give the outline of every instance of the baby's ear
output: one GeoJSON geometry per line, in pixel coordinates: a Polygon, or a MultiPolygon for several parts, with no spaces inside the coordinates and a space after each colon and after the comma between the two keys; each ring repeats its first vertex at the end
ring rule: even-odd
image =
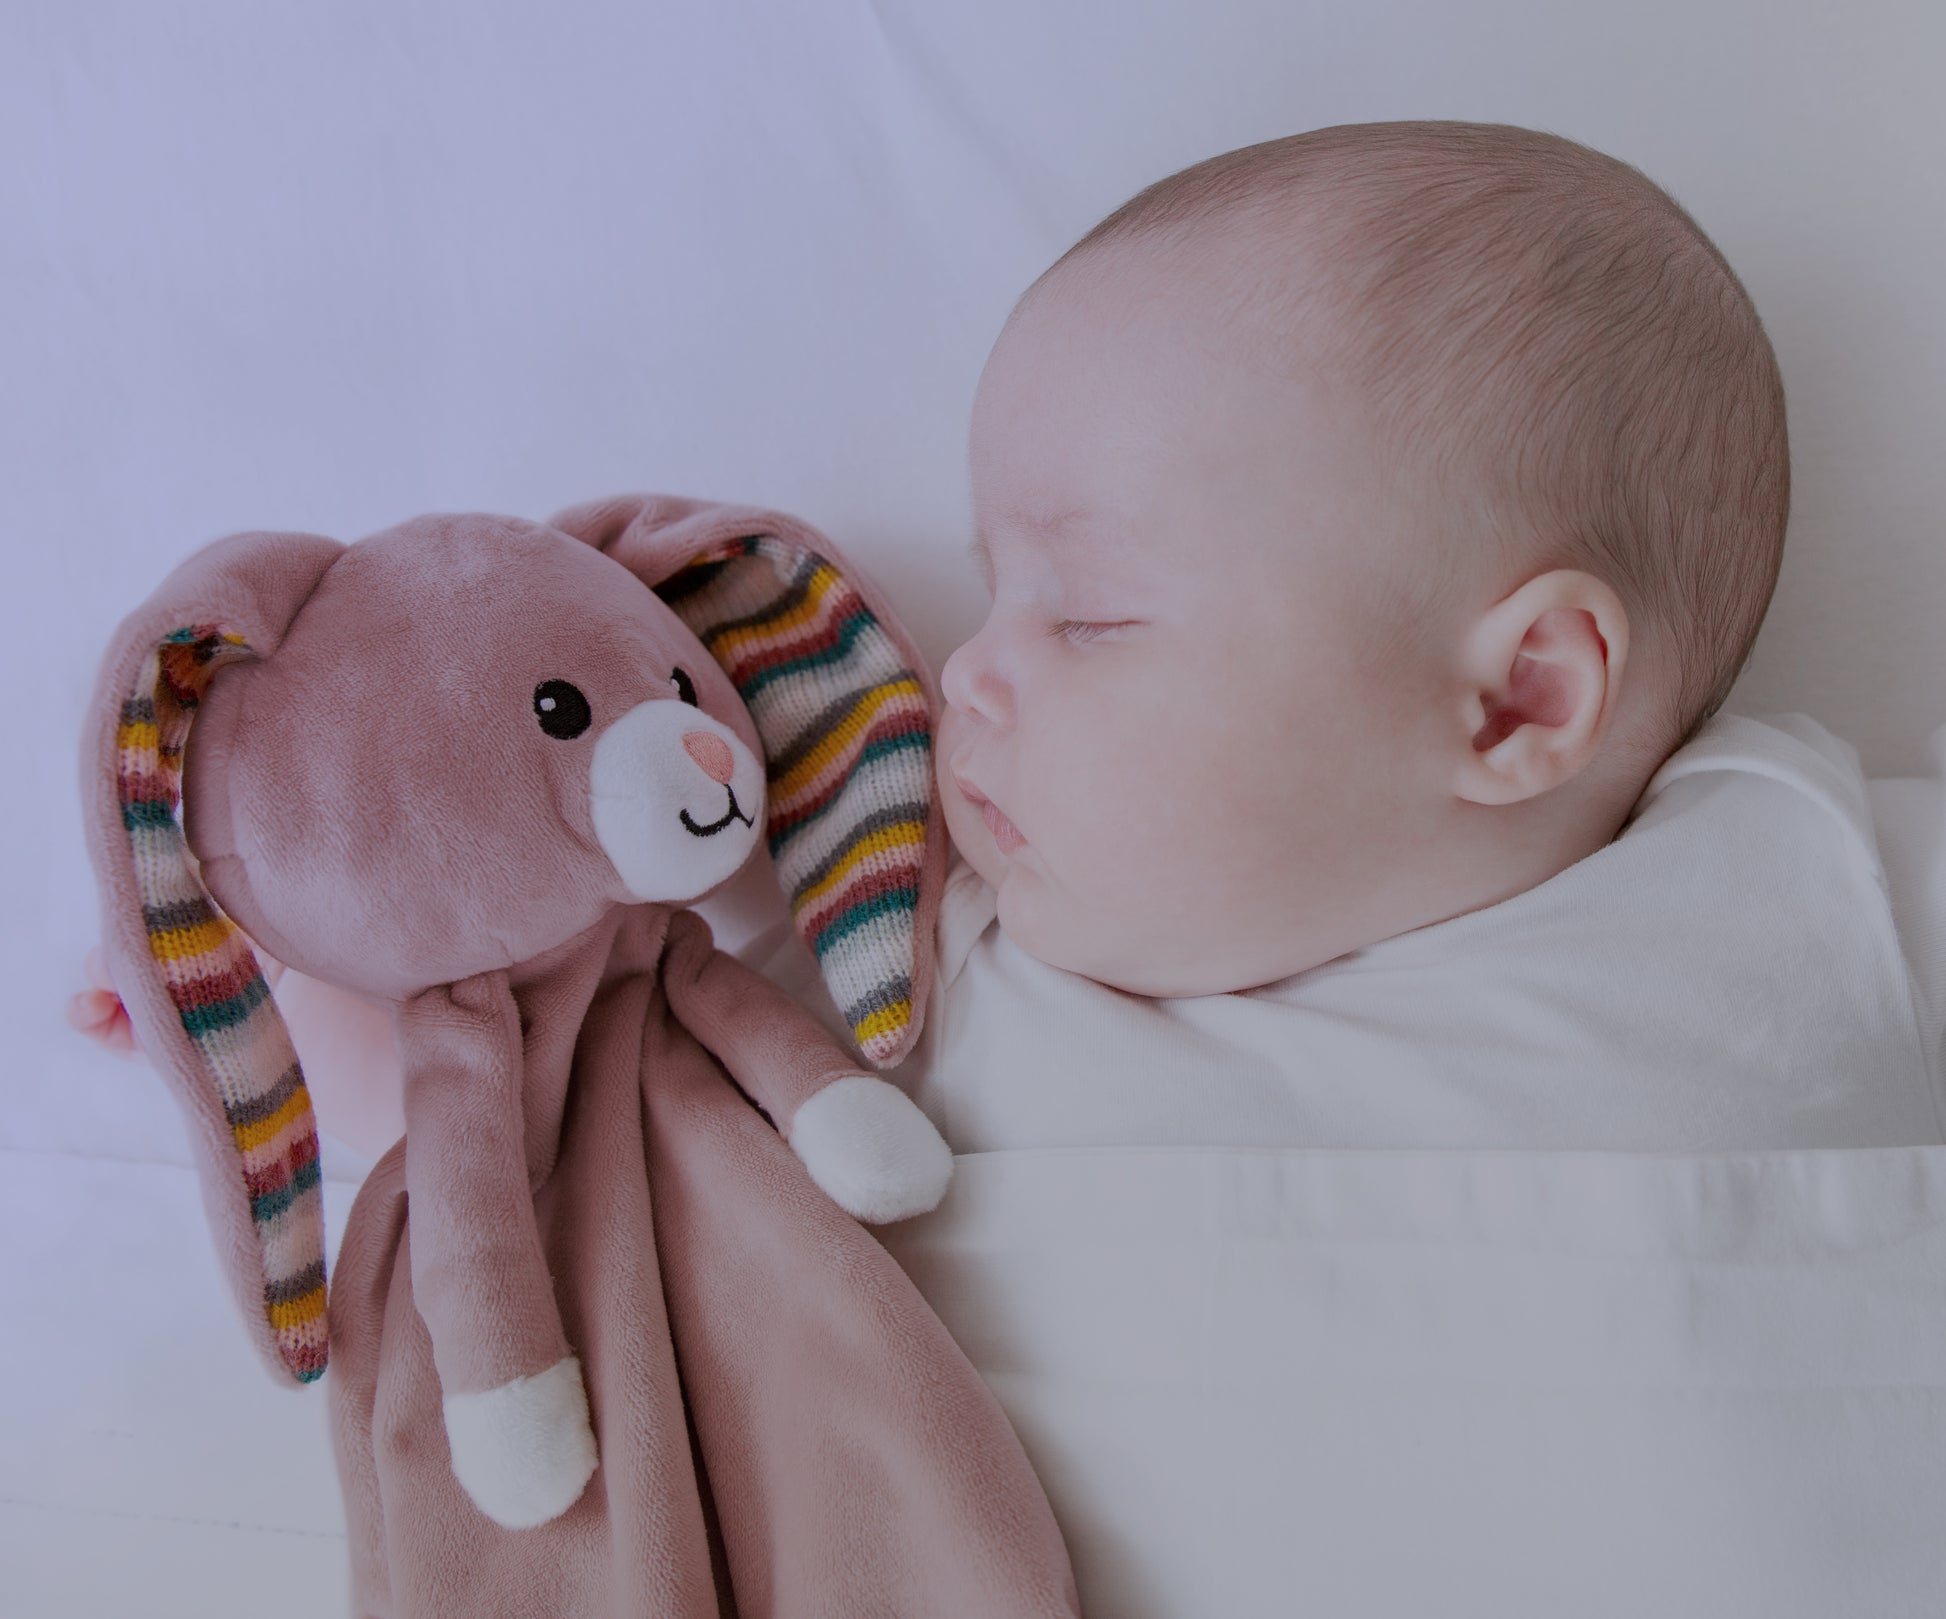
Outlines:
{"type": "MultiPolygon", "coordinates": [[[[254,1345],[276,1373],[302,1383],[318,1378],[326,1365],[322,1232],[317,1135],[301,1072],[251,946],[206,892],[188,852],[180,817],[185,743],[200,703],[218,671],[237,659],[272,656],[301,607],[345,547],[313,535],[250,533],[214,542],[188,559],[117,629],[99,669],[80,762],[86,836],[101,898],[103,953],[144,1051],[169,1083],[188,1121],[212,1236],[254,1345]]],[[[215,778],[197,791],[223,789],[215,778]]]]}
{"type": "Polygon", "coordinates": [[[794,919],[867,1061],[889,1069],[906,1054],[921,1032],[934,961],[934,934],[948,842],[943,815],[934,800],[933,744],[938,697],[922,656],[878,589],[827,537],[794,516],[765,508],[662,495],[629,495],[572,506],[549,519],[550,525],[599,547],[653,588],[724,670],[746,704],[767,759],[767,843],[794,919]]]}

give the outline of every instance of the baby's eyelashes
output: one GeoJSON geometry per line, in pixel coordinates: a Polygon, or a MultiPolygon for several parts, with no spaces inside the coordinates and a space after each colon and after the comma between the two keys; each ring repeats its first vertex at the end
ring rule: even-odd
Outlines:
{"type": "Polygon", "coordinates": [[[1077,643],[1092,640],[1106,632],[1124,627],[1134,621],[1080,621],[1062,618],[1049,627],[1048,634],[1077,643]]]}

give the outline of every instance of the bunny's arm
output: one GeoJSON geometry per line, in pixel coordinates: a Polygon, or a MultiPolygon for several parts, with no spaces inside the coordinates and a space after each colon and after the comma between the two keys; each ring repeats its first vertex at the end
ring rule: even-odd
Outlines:
{"type": "Polygon", "coordinates": [[[744,1092],[766,1112],[819,1186],[850,1214],[867,1223],[885,1223],[929,1211],[942,1199],[953,1168],[951,1150],[916,1105],[897,1087],[860,1069],[858,1056],[839,1045],[815,1017],[762,975],[714,946],[707,922],[692,911],[672,916],[663,966],[663,988],[673,1011],[690,1033],[716,1056],[744,1092]]]}
{"type": "Polygon", "coordinates": [[[403,1004],[396,1032],[405,1075],[406,1179],[410,1210],[412,1293],[432,1343],[454,1473],[481,1510],[506,1527],[528,1527],[556,1517],[578,1498],[597,1461],[579,1362],[569,1349],[537,1229],[524,1151],[524,1054],[518,1007],[504,969],[426,991],[403,1004]]]}

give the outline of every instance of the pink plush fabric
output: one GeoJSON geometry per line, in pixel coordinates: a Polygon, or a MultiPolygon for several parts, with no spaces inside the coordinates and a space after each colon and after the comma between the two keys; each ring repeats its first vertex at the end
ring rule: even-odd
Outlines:
{"type": "Polygon", "coordinates": [[[1062,1615],[1077,1611],[1068,1559],[1044,1496],[995,1399],[879,1243],[825,1193],[788,1143],[801,1109],[862,1069],[805,1011],[714,945],[688,904],[727,879],[765,833],[836,995],[852,998],[868,1063],[895,1062],[921,1027],[946,834],[930,793],[931,683],[897,620],[820,534],[780,512],[639,495],[572,508],[545,525],[475,514],[420,518],[347,548],[316,536],[236,535],[192,556],[122,627],[105,660],[84,761],[90,844],[104,895],[104,944],[136,1030],[190,1117],[212,1226],[245,1321],[269,1365],[306,1380],[332,1355],[328,1386],[362,1615],[1062,1615]],[[238,926],[286,964],[396,1004],[408,1132],[359,1191],[324,1308],[315,1137],[299,1070],[238,926]],[[589,1427],[594,1449],[556,1501],[481,1509],[589,1427]],[[517,1466],[454,1471],[478,1409],[517,1466]],[[558,1410],[528,1398],[542,1385],[570,1391],[558,1410]]]}
{"type": "MultiPolygon", "coordinates": [[[[577,1029],[572,1086],[563,1071],[529,1076],[554,1105],[528,1123],[554,1159],[538,1173],[533,1209],[566,1336],[581,1356],[603,1462],[588,1489],[564,1515],[535,1529],[503,1531],[474,1509],[445,1468],[433,1344],[415,1314],[407,1192],[418,1121],[362,1188],[331,1289],[333,1431],[352,1509],[357,1585],[369,1614],[712,1614],[964,1616],[1071,1613],[1075,1605],[1060,1539],[991,1396],[882,1247],[822,1194],[717,1064],[776,1112],[790,1105],[763,1085],[766,1075],[806,1073],[790,1051],[847,1071],[816,1025],[766,981],[712,946],[700,918],[643,907],[619,912],[568,958],[512,985],[532,1047],[565,1058],[554,1023],[577,1029]],[[690,1468],[690,1423],[704,1468],[690,1468]]],[[[503,1353],[552,1320],[480,1331],[503,1353]]]]}

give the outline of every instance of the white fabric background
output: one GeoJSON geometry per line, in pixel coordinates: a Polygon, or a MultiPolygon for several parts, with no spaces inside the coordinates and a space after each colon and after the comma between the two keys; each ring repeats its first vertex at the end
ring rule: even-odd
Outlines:
{"type": "Polygon", "coordinates": [[[1750,1155],[1100,1147],[965,1154],[939,1211],[887,1230],[887,1242],[1000,1399],[1057,1507],[1089,1619],[1422,1619],[1835,1619],[1934,1619],[1946,1606],[1946,1549],[1937,1527],[1946,1478],[1946,1150],[1934,1147],[1750,1155]]]}
{"type": "MultiPolygon", "coordinates": [[[[260,1563],[299,1545],[316,1553],[283,1612],[337,1613],[331,1491],[312,1474],[288,1514],[235,1487],[231,1435],[291,1425],[300,1465],[323,1468],[321,1403],[254,1392],[202,1246],[177,1121],[147,1072],[84,1049],[59,1020],[96,922],[74,806],[79,713],[108,629],[186,552],[232,530],[287,526],[351,539],[427,509],[547,512],[589,495],[649,488],[780,505],[824,527],[877,573],[935,663],[977,622],[984,601],[966,562],[965,416],[986,349],[1018,290],[1098,217],[1154,178],[1216,151],[1323,123],[1402,116],[1501,119],[1568,133],[1641,165],[1695,212],[1745,278],[1774,336],[1789,389],[1797,500],[1780,593],[1734,708],[1807,711],[1857,746],[1871,775],[1901,774],[1945,714],[1946,468],[1936,449],[1946,410],[1946,124],[1936,115],[1946,16],[1932,1],[1641,0],[1623,7],[1536,0],[870,0],[662,0],[657,4],[0,0],[0,521],[10,582],[15,790],[6,798],[0,1164],[8,1193],[0,1372],[12,1390],[0,1415],[0,1554],[13,1614],[104,1611],[139,1590],[152,1612],[242,1613],[260,1563]],[[175,1285],[129,1235],[181,1228],[175,1285]],[[220,1421],[155,1413],[232,1382],[220,1421]]],[[[757,868],[713,909],[731,943],[776,914],[757,868]]]]}

